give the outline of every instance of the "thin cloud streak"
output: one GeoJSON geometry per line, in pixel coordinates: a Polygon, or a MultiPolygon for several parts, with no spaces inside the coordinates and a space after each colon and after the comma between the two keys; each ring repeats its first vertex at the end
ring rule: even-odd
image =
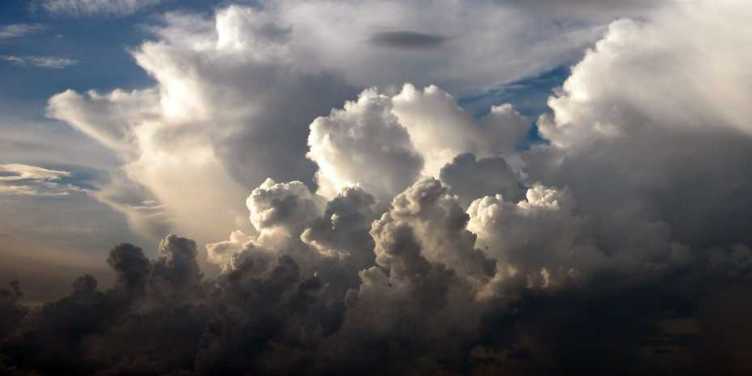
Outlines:
{"type": "Polygon", "coordinates": [[[48,69],[62,69],[79,64],[77,60],[68,58],[49,56],[25,56],[1,55],[0,59],[15,65],[48,69]]]}
{"type": "Polygon", "coordinates": [[[44,30],[45,26],[38,24],[9,24],[11,25],[0,26],[0,40],[7,39],[19,38],[28,35],[40,32],[44,30]]]}
{"type": "Polygon", "coordinates": [[[125,16],[133,14],[145,8],[159,4],[163,0],[46,0],[41,5],[43,9],[50,13],[57,15],[74,16],[78,17],[85,16],[105,15],[106,16],[125,16]]]}

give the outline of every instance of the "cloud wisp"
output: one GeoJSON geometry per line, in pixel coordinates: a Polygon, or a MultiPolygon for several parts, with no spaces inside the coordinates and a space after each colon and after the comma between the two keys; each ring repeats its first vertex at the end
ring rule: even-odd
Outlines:
{"type": "Polygon", "coordinates": [[[19,38],[28,35],[34,34],[45,30],[44,26],[40,24],[12,24],[0,26],[0,40],[19,38]]]}
{"type": "Polygon", "coordinates": [[[0,164],[0,194],[13,195],[46,196],[65,196],[75,192],[84,192],[83,188],[66,182],[66,178],[70,178],[72,175],[69,171],[54,170],[23,164],[0,164]]]}
{"type": "Polygon", "coordinates": [[[55,15],[74,16],[78,17],[87,16],[125,16],[133,14],[145,8],[151,7],[159,4],[163,0],[43,0],[38,4],[41,8],[50,13],[55,15]]]}
{"type": "Polygon", "coordinates": [[[0,55],[0,59],[12,64],[25,67],[33,67],[47,69],[63,69],[78,64],[77,60],[68,58],[47,56],[24,56],[4,55],[0,55]]]}

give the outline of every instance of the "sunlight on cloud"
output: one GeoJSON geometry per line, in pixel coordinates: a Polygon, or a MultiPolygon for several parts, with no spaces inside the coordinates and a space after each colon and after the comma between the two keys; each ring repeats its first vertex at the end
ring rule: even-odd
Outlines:
{"type": "Polygon", "coordinates": [[[39,196],[65,196],[73,192],[82,192],[83,189],[74,185],[64,182],[64,178],[70,177],[71,173],[66,171],[52,170],[40,167],[21,164],[0,164],[0,194],[39,196]]]}

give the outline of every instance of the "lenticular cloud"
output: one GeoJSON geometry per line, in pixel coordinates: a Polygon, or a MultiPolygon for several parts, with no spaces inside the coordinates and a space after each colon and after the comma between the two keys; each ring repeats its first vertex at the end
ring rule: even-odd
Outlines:
{"type": "Polygon", "coordinates": [[[126,243],[113,248],[108,260],[118,277],[113,288],[101,291],[89,276],[75,281],[72,295],[28,313],[18,302],[20,290],[16,284],[0,296],[1,329],[0,371],[78,374],[591,374],[752,373],[748,296],[752,289],[752,172],[747,165],[752,156],[750,98],[752,54],[739,46],[749,45],[752,8],[742,1],[680,3],[651,10],[647,18],[614,21],[549,101],[550,111],[535,122],[545,142],[524,147],[530,123],[510,105],[496,106],[479,118],[464,111],[452,95],[436,86],[403,86],[353,90],[359,83],[318,65],[301,66],[299,42],[283,5],[267,12],[236,7],[221,10],[215,19],[187,25],[179,15],[134,53],[138,62],[158,81],[155,89],[107,94],[64,92],[50,99],[50,113],[123,154],[123,175],[162,204],[172,232],[196,229],[206,246],[176,235],[164,237],[156,259],[148,259],[140,248],[126,243]],[[221,270],[216,276],[202,274],[199,259],[205,261],[221,270]]]}

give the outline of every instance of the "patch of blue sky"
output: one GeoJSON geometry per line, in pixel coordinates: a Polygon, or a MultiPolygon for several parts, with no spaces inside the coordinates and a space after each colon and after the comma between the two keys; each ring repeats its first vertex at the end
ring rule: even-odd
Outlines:
{"type": "Polygon", "coordinates": [[[547,102],[553,91],[561,86],[570,74],[570,66],[562,65],[538,75],[505,84],[497,88],[475,95],[461,97],[458,101],[460,106],[477,117],[483,116],[489,112],[492,106],[510,103],[523,115],[531,120],[532,124],[527,138],[519,147],[524,150],[534,144],[546,142],[539,133],[535,122],[540,115],[548,112],[547,102]]]}

